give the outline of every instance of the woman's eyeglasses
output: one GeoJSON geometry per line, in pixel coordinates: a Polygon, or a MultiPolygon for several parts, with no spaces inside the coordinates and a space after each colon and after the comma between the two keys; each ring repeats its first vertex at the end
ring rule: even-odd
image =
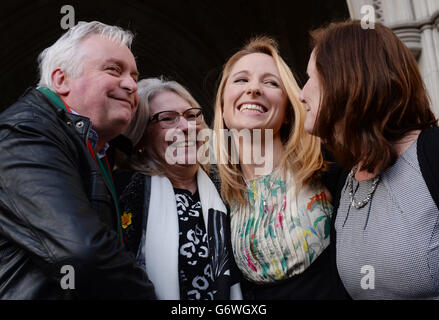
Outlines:
{"type": "Polygon", "coordinates": [[[165,111],[159,112],[153,115],[149,122],[158,122],[162,128],[171,128],[175,126],[179,122],[181,115],[188,121],[194,121],[197,125],[202,123],[203,119],[202,109],[198,108],[191,108],[181,113],[174,111],[165,111]]]}

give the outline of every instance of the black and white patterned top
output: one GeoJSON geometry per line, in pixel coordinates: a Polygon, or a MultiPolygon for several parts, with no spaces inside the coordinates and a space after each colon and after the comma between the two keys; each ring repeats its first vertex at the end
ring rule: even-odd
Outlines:
{"type": "Polygon", "coordinates": [[[176,201],[179,225],[179,266],[180,296],[182,300],[213,300],[214,297],[212,269],[209,256],[208,237],[203,217],[201,204],[198,190],[192,195],[190,191],[182,189],[174,188],[176,201]]]}

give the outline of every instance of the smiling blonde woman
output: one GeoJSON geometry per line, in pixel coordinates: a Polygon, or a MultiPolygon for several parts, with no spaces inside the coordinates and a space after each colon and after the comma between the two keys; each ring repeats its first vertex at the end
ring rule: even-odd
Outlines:
{"type": "Polygon", "coordinates": [[[333,299],[333,286],[330,269],[329,247],[329,229],[332,210],[329,193],[319,181],[323,168],[320,140],[310,135],[304,130],[305,110],[298,98],[299,88],[290,69],[279,55],[276,41],[267,37],[260,37],[252,40],[242,49],[233,55],[225,65],[216,98],[214,128],[217,138],[216,155],[228,162],[218,161],[221,180],[221,192],[224,200],[230,205],[232,242],[234,257],[243,276],[243,292],[246,299],[333,299]],[[256,172],[261,165],[254,162],[243,161],[247,152],[243,152],[249,143],[252,154],[259,148],[264,151],[267,144],[271,144],[271,155],[264,154],[266,160],[272,161],[270,167],[274,169],[261,175],[256,172]],[[262,136],[261,141],[251,141],[233,136],[234,144],[229,146],[225,129],[237,132],[248,129],[253,133],[261,131],[268,134],[262,136]],[[235,165],[232,160],[232,152],[238,152],[240,162],[235,165]]]}

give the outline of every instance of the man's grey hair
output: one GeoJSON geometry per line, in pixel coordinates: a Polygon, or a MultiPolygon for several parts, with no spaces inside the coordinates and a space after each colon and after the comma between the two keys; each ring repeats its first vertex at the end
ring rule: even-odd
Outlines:
{"type": "Polygon", "coordinates": [[[82,41],[89,36],[96,34],[109,39],[120,45],[124,45],[131,49],[131,44],[134,37],[133,33],[116,26],[111,26],[97,21],[87,22],[80,21],[78,24],[71,28],[65,33],[51,46],[42,51],[38,58],[40,77],[38,87],[46,87],[53,90],[51,75],[54,70],[58,67],[71,77],[76,77],[81,75],[82,71],[82,62],[83,54],[79,53],[79,48],[82,41]]]}

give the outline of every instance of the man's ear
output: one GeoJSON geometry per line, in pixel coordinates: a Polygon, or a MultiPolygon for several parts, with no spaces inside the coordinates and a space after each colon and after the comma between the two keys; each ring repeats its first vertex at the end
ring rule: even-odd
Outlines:
{"type": "Polygon", "coordinates": [[[68,95],[70,91],[69,83],[68,78],[65,72],[58,67],[58,68],[54,69],[51,75],[52,85],[55,92],[60,95],[68,95]]]}

